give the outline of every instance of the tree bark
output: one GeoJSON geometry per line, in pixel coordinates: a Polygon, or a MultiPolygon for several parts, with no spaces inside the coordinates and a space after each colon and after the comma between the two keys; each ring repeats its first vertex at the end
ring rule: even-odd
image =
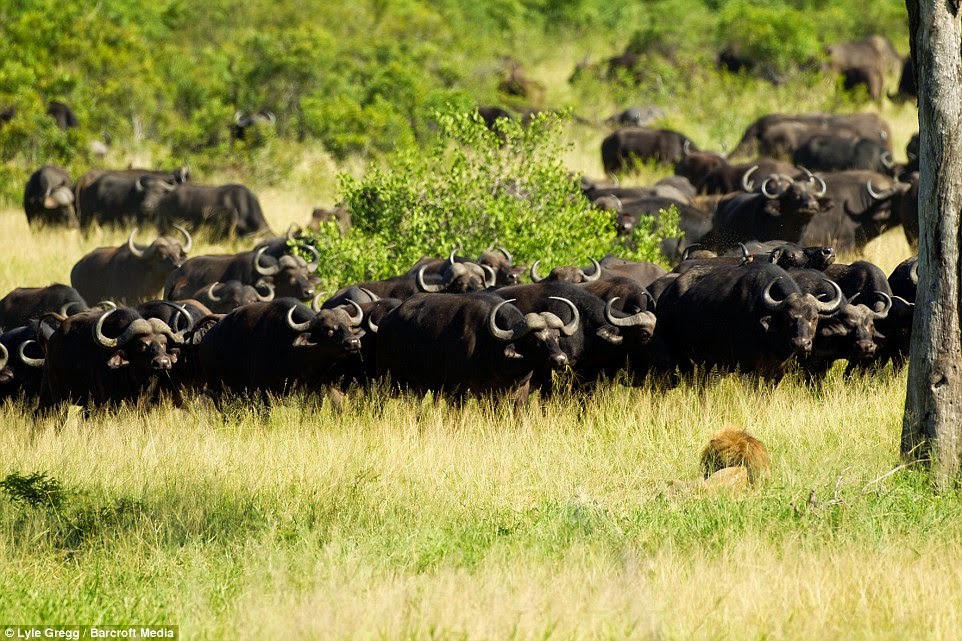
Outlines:
{"type": "Polygon", "coordinates": [[[905,461],[927,461],[931,466],[936,483],[941,486],[956,482],[962,461],[962,334],[959,293],[962,276],[959,260],[962,201],[962,30],[957,0],[906,0],[919,93],[920,165],[919,204],[919,279],[913,330],[901,448],[905,461]]]}

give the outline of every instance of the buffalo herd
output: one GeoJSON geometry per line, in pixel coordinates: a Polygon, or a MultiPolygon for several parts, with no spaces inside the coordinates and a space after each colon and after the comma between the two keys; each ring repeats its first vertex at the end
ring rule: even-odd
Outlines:
{"type": "MultiPolygon", "coordinates": [[[[836,361],[847,361],[846,374],[906,363],[919,273],[917,259],[905,260],[889,276],[868,261],[836,264],[836,252],[854,253],[888,229],[900,225],[913,246],[918,239],[918,168],[910,142],[908,166],[893,160],[890,126],[875,114],[771,114],[753,121],[730,154],[706,151],[681,132],[647,127],[630,109],[611,122],[619,127],[600,144],[606,180],[580,179],[585,201],[610,214],[616,232],[630,236],[641,217],[659,217],[676,208],[683,236],[663,241],[662,250],[673,269],[611,257],[583,257],[587,265],[516,265],[509,250],[494,244],[474,258],[456,248],[446,257],[425,257],[394,277],[346,284],[331,294],[316,292],[319,254],[296,229],[273,237],[255,194],[242,185],[203,185],[192,182],[189,170],[91,170],[74,181],[60,167],[42,166],[27,180],[23,206],[30,225],[75,227],[86,233],[93,225],[120,225],[129,234],[122,246],[96,248],[71,267],[70,285],[13,289],[0,302],[0,398],[25,397],[43,417],[76,403],[88,409],[125,403],[141,408],[168,397],[178,404],[202,395],[219,407],[232,396],[269,401],[297,389],[324,391],[338,401],[349,387],[380,381],[397,388],[446,393],[459,400],[470,394],[494,394],[523,404],[533,389],[545,396],[559,392],[559,372],[575,390],[621,375],[631,384],[649,380],[667,383],[721,369],[777,381],[791,371],[818,386],[836,361]],[[198,230],[216,239],[237,236],[262,240],[242,253],[188,257],[198,230]],[[675,174],[647,187],[621,187],[616,179],[637,162],[670,166],[675,174]]],[[[832,66],[851,84],[865,84],[873,97],[882,90],[877,76],[900,64],[882,40],[871,39],[829,49],[832,66]]],[[[275,120],[273,113],[236,114],[232,136],[242,141],[248,127],[275,120]]],[[[343,207],[314,217],[336,219],[343,232],[350,229],[349,211],[343,207]]],[[[507,113],[483,108],[479,114],[489,126],[507,113]]]]}

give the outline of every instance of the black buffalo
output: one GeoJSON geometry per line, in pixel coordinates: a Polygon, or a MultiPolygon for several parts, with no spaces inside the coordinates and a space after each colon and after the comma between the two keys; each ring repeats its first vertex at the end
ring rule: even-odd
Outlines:
{"type": "Polygon", "coordinates": [[[74,227],[79,226],[74,204],[73,182],[65,169],[51,165],[44,165],[30,176],[24,190],[24,210],[29,224],[74,227]]]}
{"type": "Polygon", "coordinates": [[[843,301],[843,294],[836,287],[836,295],[828,301],[821,301],[809,294],[804,294],[784,269],[770,263],[752,262],[744,265],[691,270],[674,278],[658,298],[657,348],[663,350],[659,365],[670,368],[676,365],[686,372],[693,364],[758,373],[762,376],[779,379],[794,356],[804,356],[810,352],[820,316],[835,312],[843,301]]]}
{"type": "Polygon", "coordinates": [[[858,86],[864,86],[872,99],[879,100],[882,96],[884,77],[887,73],[896,71],[902,65],[902,59],[887,38],[876,34],[859,41],[836,43],[826,47],[830,67],[843,76],[845,89],[851,90],[858,86]]]}
{"type": "Polygon", "coordinates": [[[711,231],[701,238],[699,242],[709,249],[725,249],[733,247],[739,242],[754,240],[766,241],[775,240],[798,242],[805,227],[814,216],[831,205],[830,199],[826,198],[826,184],[819,179],[811,180],[793,180],[784,176],[774,176],[762,182],[758,192],[736,194],[720,201],[714,214],[711,231]]]}
{"type": "Polygon", "coordinates": [[[811,170],[824,171],[864,170],[888,174],[892,174],[896,166],[891,152],[885,143],[876,137],[868,138],[839,137],[831,135],[814,135],[793,152],[792,160],[796,165],[803,166],[811,170]]]}
{"type": "Polygon", "coordinates": [[[172,383],[171,372],[178,360],[182,335],[175,334],[166,324],[156,319],[146,320],[130,307],[115,310],[83,312],[66,318],[46,341],[46,354],[38,408],[38,413],[43,414],[69,403],[90,407],[130,403],[140,407],[157,400],[161,392],[166,391],[179,401],[179,391],[172,383]]]}
{"type": "Polygon", "coordinates": [[[62,284],[54,284],[46,287],[16,288],[0,299],[0,328],[10,329],[28,324],[31,320],[38,319],[44,314],[50,312],[57,313],[65,316],[87,310],[88,306],[86,302],[76,289],[62,284]]]}
{"type": "Polygon", "coordinates": [[[341,360],[359,357],[364,330],[360,328],[362,313],[357,305],[351,305],[351,313],[342,308],[315,312],[295,299],[283,298],[268,302],[257,302],[238,308],[225,316],[205,333],[198,347],[198,357],[209,391],[219,403],[227,392],[244,395],[258,395],[267,402],[270,395],[284,394],[301,385],[311,389],[331,383],[333,367],[341,360]]]}
{"type": "Polygon", "coordinates": [[[140,169],[134,169],[113,171],[95,170],[86,173],[77,180],[75,190],[77,213],[81,228],[85,230],[95,223],[102,224],[125,224],[144,221],[143,202],[149,197],[174,190],[180,184],[189,180],[189,171],[186,166],[174,171],[155,171],[140,169]]]}
{"type": "Polygon", "coordinates": [[[71,128],[75,128],[79,126],[79,120],[71,108],[65,103],[58,101],[49,101],[47,108],[46,113],[53,118],[55,122],[60,129],[65,131],[71,128]]]}
{"type": "Polygon", "coordinates": [[[602,162],[606,172],[616,174],[630,169],[634,161],[642,162],[653,161],[657,163],[670,164],[677,163],[688,151],[697,151],[697,148],[687,136],[676,131],[665,129],[657,130],[638,127],[631,127],[618,130],[606,137],[603,141],[601,147],[602,162]]]}
{"type": "Polygon", "coordinates": [[[553,313],[544,312],[524,314],[508,300],[489,293],[439,295],[423,293],[412,296],[384,317],[378,327],[377,348],[377,364],[379,372],[390,376],[395,383],[421,390],[443,391],[461,396],[467,393],[508,393],[518,405],[526,401],[533,374],[545,367],[562,368],[568,366],[568,358],[558,342],[562,335],[573,335],[579,328],[578,309],[568,302],[574,317],[566,323],[553,313]]]}
{"type": "Polygon", "coordinates": [[[795,115],[773,114],[761,117],[749,125],[739,143],[729,156],[730,158],[767,156],[788,159],[798,147],[814,135],[823,134],[831,134],[842,136],[871,138],[875,137],[883,141],[891,141],[891,128],[882,118],[874,114],[864,113],[848,115],[817,113],[795,115]]]}
{"type": "Polygon", "coordinates": [[[39,332],[44,332],[48,337],[54,328],[46,324],[41,325],[39,321],[32,321],[27,325],[15,328],[0,334],[0,400],[22,396],[28,399],[35,399],[39,394],[45,355],[39,339],[39,332]]]}
{"type": "Polygon", "coordinates": [[[215,313],[228,313],[236,308],[256,302],[268,302],[274,299],[274,285],[265,282],[258,287],[244,284],[236,280],[231,280],[224,282],[216,282],[195,292],[192,298],[211,310],[215,313]]]}
{"type": "Polygon", "coordinates": [[[267,246],[257,250],[237,254],[200,256],[189,259],[168,275],[164,288],[164,299],[176,300],[190,297],[201,288],[208,287],[213,283],[235,280],[247,285],[257,286],[263,283],[274,284],[276,297],[293,297],[303,300],[312,298],[314,285],[319,281],[313,273],[317,267],[318,252],[311,247],[306,247],[315,257],[314,262],[308,263],[299,256],[286,255],[276,258],[269,255],[267,246]]]}
{"type": "Polygon", "coordinates": [[[127,242],[123,246],[98,248],[83,256],[71,269],[71,284],[87,300],[109,299],[126,304],[132,304],[156,298],[162,291],[167,277],[172,271],[183,264],[192,246],[191,235],[182,228],[176,227],[185,237],[184,245],[172,237],[159,236],[147,246],[139,246],[134,240],[137,229],[132,230],[127,242]]]}
{"type": "Polygon", "coordinates": [[[185,225],[193,229],[205,228],[215,238],[223,238],[231,236],[249,236],[272,233],[267,223],[257,197],[245,186],[238,184],[231,184],[215,186],[187,183],[169,191],[155,190],[143,201],[142,208],[145,214],[159,229],[164,230],[177,223],[185,225]]]}

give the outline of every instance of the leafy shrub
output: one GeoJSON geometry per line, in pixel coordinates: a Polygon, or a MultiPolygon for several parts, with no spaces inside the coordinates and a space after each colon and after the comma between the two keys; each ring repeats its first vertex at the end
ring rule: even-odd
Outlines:
{"type": "Polygon", "coordinates": [[[748,0],[732,0],[721,12],[718,24],[718,31],[722,40],[735,47],[738,54],[752,60],[763,69],[778,74],[783,74],[802,68],[812,68],[822,56],[822,47],[817,34],[817,25],[809,16],[790,6],[769,5],[761,6],[748,0]]]}
{"type": "Polygon", "coordinates": [[[551,115],[538,116],[526,128],[514,120],[500,120],[498,134],[487,130],[477,113],[450,112],[437,115],[439,132],[435,143],[427,151],[407,147],[390,156],[385,167],[372,167],[361,180],[342,175],[342,199],[352,211],[354,228],[343,238],[333,223],[324,227],[312,239],[321,256],[320,275],[328,286],[401,274],[424,255],[445,256],[458,245],[466,255],[475,256],[497,243],[511,251],[518,263],[541,259],[547,267],[562,264],[583,264],[590,257],[599,258],[612,251],[638,260],[658,260],[658,235],[677,235],[677,229],[669,214],[659,223],[640,224],[638,233],[627,241],[617,238],[611,214],[597,210],[582,196],[577,178],[569,173],[560,160],[564,148],[559,142],[562,118],[551,115]]]}

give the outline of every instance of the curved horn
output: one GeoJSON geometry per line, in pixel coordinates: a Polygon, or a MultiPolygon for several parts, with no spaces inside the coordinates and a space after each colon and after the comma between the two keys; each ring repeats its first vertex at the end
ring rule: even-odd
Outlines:
{"type": "Polygon", "coordinates": [[[287,314],[286,319],[289,327],[296,332],[302,332],[307,330],[311,326],[313,319],[311,319],[302,323],[295,323],[293,320],[293,316],[294,312],[297,308],[296,304],[290,308],[287,314]]]}
{"type": "Polygon", "coordinates": [[[4,368],[8,361],[9,357],[9,353],[6,347],[0,342],[0,369],[4,368]]]}
{"type": "Polygon", "coordinates": [[[504,341],[514,340],[517,336],[518,332],[511,330],[503,330],[497,326],[496,317],[498,310],[503,306],[509,303],[513,303],[516,299],[510,299],[498,303],[491,311],[488,316],[487,328],[493,337],[499,340],[504,341]]]}
{"type": "Polygon", "coordinates": [[[218,281],[211,284],[205,293],[206,297],[213,302],[222,302],[223,299],[218,297],[214,295],[214,290],[216,286],[222,284],[218,281]]]}
{"type": "Polygon", "coordinates": [[[81,307],[80,303],[73,301],[75,302],[69,302],[63,305],[60,309],[60,315],[65,317],[70,315],[69,311],[71,307],[81,307]]]}
{"type": "Polygon", "coordinates": [[[307,263],[307,271],[312,272],[316,270],[319,264],[320,258],[320,254],[318,250],[314,247],[308,244],[302,244],[301,247],[305,250],[313,254],[314,257],[313,262],[307,263]]]}
{"type": "Polygon", "coordinates": [[[866,188],[869,195],[875,200],[883,200],[891,195],[890,190],[888,190],[881,192],[876,192],[872,184],[872,180],[870,177],[866,182],[866,188]]]}
{"type": "Polygon", "coordinates": [[[642,311],[627,317],[622,318],[618,318],[612,315],[612,307],[615,301],[619,300],[619,297],[614,297],[607,302],[605,308],[605,318],[611,324],[618,327],[628,327],[644,325],[651,325],[650,319],[654,315],[649,311],[642,311]]]}
{"type": "Polygon", "coordinates": [[[276,123],[276,118],[275,114],[271,111],[264,111],[263,113],[271,124],[271,125],[275,125],[276,123]]]}
{"type": "Polygon", "coordinates": [[[187,330],[183,330],[180,332],[176,332],[162,320],[158,318],[147,319],[148,326],[152,332],[165,335],[174,342],[179,344],[184,342],[184,335],[187,330]]]}
{"type": "Polygon", "coordinates": [[[919,261],[917,257],[910,271],[910,279],[913,284],[918,285],[919,277],[919,261]]]}
{"type": "Polygon", "coordinates": [[[886,169],[892,169],[894,166],[894,159],[891,153],[886,150],[881,153],[880,157],[880,161],[886,169]]]}
{"type": "Polygon", "coordinates": [[[101,315],[94,326],[92,332],[95,341],[100,345],[107,348],[113,348],[126,343],[130,338],[136,334],[150,333],[151,327],[149,322],[141,318],[136,319],[129,324],[117,338],[108,338],[102,332],[102,327],[106,319],[118,310],[112,309],[101,315]]]}
{"type": "Polygon", "coordinates": [[[835,295],[832,300],[825,302],[817,301],[817,308],[820,313],[827,314],[835,312],[841,305],[844,300],[844,295],[839,285],[834,281],[827,279],[822,279],[831,285],[835,292],[835,295]]]}
{"type": "Polygon", "coordinates": [[[351,327],[356,327],[360,325],[363,319],[364,314],[362,309],[358,303],[351,299],[346,299],[346,303],[352,306],[356,310],[357,314],[356,316],[350,316],[349,314],[350,323],[349,323],[351,327]]]}
{"type": "Polygon", "coordinates": [[[171,301],[160,301],[175,309],[176,313],[171,318],[172,323],[168,326],[175,332],[181,335],[193,327],[193,319],[186,307],[178,303],[171,301]],[[180,323],[176,320],[182,317],[187,325],[181,329],[177,328],[180,323]]]}
{"type": "Polygon", "coordinates": [[[366,320],[367,322],[367,327],[370,332],[374,334],[378,332],[379,327],[378,326],[369,315],[366,320]]]}
{"type": "Polygon", "coordinates": [[[266,276],[272,276],[277,274],[280,270],[280,265],[278,265],[267,267],[260,265],[260,257],[269,249],[265,246],[256,252],[253,258],[253,264],[255,271],[259,274],[266,276]]]}
{"type": "Polygon", "coordinates": [[[449,264],[454,265],[456,261],[455,262],[455,257],[457,252],[462,251],[462,246],[458,245],[456,248],[452,249],[448,259],[449,264]]]}
{"type": "Polygon", "coordinates": [[[580,324],[580,313],[576,305],[568,299],[564,297],[550,296],[549,298],[563,302],[571,309],[573,317],[572,320],[561,328],[561,332],[566,336],[570,336],[576,332],[580,324]]]}
{"type": "Polygon", "coordinates": [[[181,232],[185,238],[185,243],[182,247],[184,253],[187,253],[191,251],[193,246],[193,241],[191,236],[187,229],[176,224],[170,225],[175,229],[181,232]]]}
{"type": "Polygon", "coordinates": [[[747,264],[745,263],[751,262],[752,258],[751,254],[748,252],[747,247],[743,243],[739,242],[738,245],[742,253],[742,264],[747,264]]]}
{"type": "Polygon", "coordinates": [[[128,239],[127,246],[129,250],[135,257],[143,259],[145,255],[145,250],[137,247],[135,241],[134,243],[134,238],[139,229],[136,227],[134,227],[130,234],[128,239]]]}
{"type": "Polygon", "coordinates": [[[593,282],[599,280],[601,276],[602,269],[599,262],[592,258],[588,258],[594,267],[594,270],[590,276],[583,270],[580,270],[586,282],[593,282]]]}
{"type": "Polygon", "coordinates": [[[322,302],[323,296],[325,296],[327,292],[318,292],[313,298],[311,302],[311,307],[314,312],[319,312],[322,308],[322,302]]]}
{"type": "Polygon", "coordinates": [[[743,174],[742,179],[742,186],[744,191],[749,192],[753,190],[754,183],[751,181],[749,181],[750,176],[760,167],[756,164],[751,167],[743,174]]]}
{"type": "Polygon", "coordinates": [[[779,195],[778,192],[771,193],[767,190],[768,184],[774,180],[774,176],[768,176],[763,182],[761,186],[761,191],[766,198],[771,199],[777,199],[779,195]]]}
{"type": "Polygon", "coordinates": [[[686,156],[690,155],[691,151],[690,149],[691,145],[691,144],[690,140],[686,139],[684,142],[683,147],[683,155],[686,156]]]}
{"type": "Polygon", "coordinates": [[[880,297],[883,303],[883,309],[874,313],[874,319],[879,320],[886,318],[893,304],[893,301],[891,296],[884,292],[876,291],[875,293],[880,297]]]}
{"type": "Polygon", "coordinates": [[[243,126],[241,123],[243,116],[243,112],[239,110],[235,111],[234,118],[234,123],[239,126],[243,126]]]}
{"type": "Polygon", "coordinates": [[[302,234],[302,229],[300,225],[296,223],[291,223],[285,235],[288,241],[294,241],[297,235],[302,234]]]}
{"type": "Polygon", "coordinates": [[[485,274],[484,283],[485,281],[485,286],[489,288],[494,286],[496,283],[496,274],[493,268],[488,265],[480,265],[485,274]]]}
{"type": "Polygon", "coordinates": [[[117,304],[110,300],[102,300],[95,304],[94,307],[98,307],[104,310],[117,310],[117,304]]]}
{"type": "Polygon", "coordinates": [[[773,264],[777,264],[781,257],[784,252],[783,248],[777,248],[772,250],[769,254],[769,262],[773,264]]]}
{"type": "Polygon", "coordinates": [[[822,197],[826,194],[827,190],[827,186],[825,182],[821,177],[813,175],[813,178],[819,182],[820,187],[813,195],[818,198],[822,197]]]}
{"type": "MultiPolygon", "coordinates": [[[[25,355],[25,349],[28,344],[37,343],[37,341],[31,339],[22,342],[19,346],[18,351],[19,358],[23,364],[32,367],[38,368],[43,366],[45,359],[43,358],[32,358],[25,355]]],[[[1,363],[4,359],[0,359],[1,363]]],[[[2,347],[1,343],[0,347],[2,347]]]]}
{"type": "Polygon", "coordinates": [[[427,265],[423,265],[418,271],[416,275],[416,283],[420,291],[430,293],[436,293],[444,291],[444,285],[440,284],[436,284],[428,285],[424,280],[424,274],[427,265]]]}
{"type": "Polygon", "coordinates": [[[380,297],[370,290],[363,287],[359,287],[358,289],[365,294],[370,298],[370,302],[376,302],[380,300],[380,297]]]}
{"type": "Polygon", "coordinates": [[[503,254],[509,265],[513,265],[513,259],[510,253],[502,246],[498,244],[497,249],[503,254]]]}
{"type": "Polygon", "coordinates": [[[763,291],[761,296],[763,305],[768,309],[775,311],[782,309],[787,303],[787,298],[781,301],[775,301],[771,294],[771,289],[776,282],[783,277],[777,277],[768,284],[763,291]]]}
{"type": "Polygon", "coordinates": [[[530,277],[532,282],[537,283],[544,279],[537,274],[537,267],[541,261],[538,258],[531,266],[529,272],[530,277]]]}
{"type": "Polygon", "coordinates": [[[261,294],[256,285],[254,287],[258,300],[264,302],[269,302],[273,300],[275,296],[275,287],[273,283],[261,282],[260,285],[266,288],[268,292],[267,294],[261,294]]]}
{"type": "Polygon", "coordinates": [[[688,260],[691,252],[696,248],[702,247],[702,245],[698,243],[694,243],[689,245],[683,250],[681,254],[680,259],[682,261],[688,260]]]}

